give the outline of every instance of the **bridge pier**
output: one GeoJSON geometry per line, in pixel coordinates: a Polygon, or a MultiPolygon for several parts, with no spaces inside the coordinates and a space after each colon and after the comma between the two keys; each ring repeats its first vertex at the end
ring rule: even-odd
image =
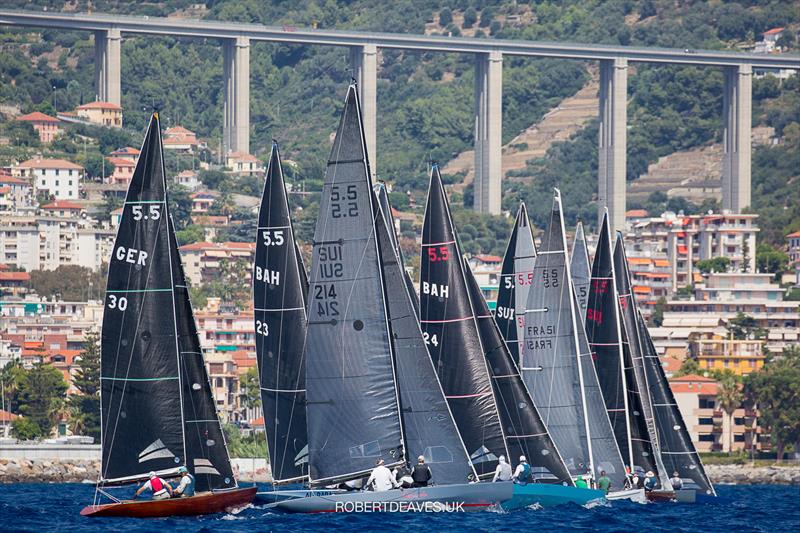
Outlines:
{"type": "Polygon", "coordinates": [[[107,30],[99,30],[94,32],[95,38],[95,88],[97,100],[121,105],[121,34],[119,29],[111,28],[107,30]]]}
{"type": "Polygon", "coordinates": [[[355,46],[350,48],[350,62],[359,91],[367,152],[369,159],[372,178],[375,179],[377,174],[376,170],[377,114],[377,47],[373,44],[366,44],[362,46],[355,46]]]}
{"type": "Polygon", "coordinates": [[[249,83],[250,77],[249,53],[250,41],[248,37],[239,36],[234,39],[227,39],[223,41],[224,67],[224,81],[225,85],[224,96],[223,134],[224,154],[233,151],[249,153],[250,99],[249,83]]]}
{"type": "Polygon", "coordinates": [[[625,229],[626,194],[627,104],[628,63],[626,57],[600,61],[599,120],[598,203],[598,228],[602,220],[604,206],[608,208],[611,232],[625,229]]]}
{"type": "Polygon", "coordinates": [[[724,81],[725,79],[723,102],[724,123],[723,142],[722,207],[738,214],[751,205],[751,124],[752,102],[752,66],[747,64],[724,68],[724,81]]]}
{"type": "Polygon", "coordinates": [[[475,103],[474,166],[475,170],[474,187],[474,210],[481,213],[500,214],[501,210],[502,180],[502,169],[501,165],[502,149],[502,53],[498,51],[491,51],[487,53],[476,54],[475,75],[475,103]]]}

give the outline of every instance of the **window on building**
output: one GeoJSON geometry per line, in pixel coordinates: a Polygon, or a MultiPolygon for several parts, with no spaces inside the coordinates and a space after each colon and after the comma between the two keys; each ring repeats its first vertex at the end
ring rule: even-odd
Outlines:
{"type": "Polygon", "coordinates": [[[56,176],[58,176],[60,171],[58,170],[60,169],[55,169],[54,173],[55,173],[56,176]]]}
{"type": "Polygon", "coordinates": [[[701,417],[703,418],[698,418],[698,424],[701,425],[713,425],[713,418],[709,417],[701,417]]]}
{"type": "Polygon", "coordinates": [[[735,434],[734,437],[734,442],[744,442],[745,440],[745,436],[742,434],[735,434]]]}
{"type": "Polygon", "coordinates": [[[713,442],[714,438],[713,434],[700,434],[697,439],[701,442],[713,442]]]}
{"type": "Polygon", "coordinates": [[[734,424],[737,425],[744,425],[745,421],[743,417],[735,417],[734,420],[734,424]]]}
{"type": "Polygon", "coordinates": [[[712,398],[699,397],[698,402],[698,407],[701,409],[713,409],[715,406],[715,400],[712,398]]]}

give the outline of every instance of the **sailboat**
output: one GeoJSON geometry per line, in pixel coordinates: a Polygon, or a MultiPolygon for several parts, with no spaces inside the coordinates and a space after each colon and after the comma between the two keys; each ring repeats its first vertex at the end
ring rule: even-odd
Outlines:
{"type": "Polygon", "coordinates": [[[304,346],[306,329],[306,306],[308,283],[299,248],[295,240],[279,151],[277,143],[273,143],[259,211],[253,277],[254,326],[261,401],[273,480],[272,490],[257,493],[256,499],[260,503],[272,503],[281,499],[306,496],[308,492],[300,484],[308,479],[308,455],[306,426],[304,346]],[[275,490],[277,486],[283,486],[287,490],[275,490]]]}
{"type": "Polygon", "coordinates": [[[536,258],[536,250],[526,207],[523,201],[519,206],[514,225],[503,259],[495,313],[495,321],[505,341],[514,363],[519,366],[520,345],[524,336],[524,320],[528,292],[532,282],[533,270],[536,258]]]}
{"type": "Polygon", "coordinates": [[[585,318],[589,293],[591,273],[587,244],[583,224],[580,220],[576,227],[575,235],[570,263],[570,270],[577,297],[581,321],[585,318]]]}
{"type": "Polygon", "coordinates": [[[94,503],[80,511],[83,516],[111,516],[146,517],[209,514],[248,504],[254,497],[257,488],[240,488],[235,479],[203,359],[169,208],[159,118],[153,113],[127,194],[109,268],[102,333],[101,372],[101,430],[102,452],[101,474],[94,503]],[[147,480],[151,471],[162,477],[177,476],[179,467],[185,467],[194,476],[196,495],[191,497],[150,501],[119,500],[106,491],[107,487],[147,480]],[[100,496],[107,496],[113,503],[99,504],[100,496]]]}
{"type": "Polygon", "coordinates": [[[640,477],[647,471],[656,469],[651,441],[642,411],[640,390],[634,375],[630,344],[627,332],[621,322],[620,298],[616,282],[619,272],[616,272],[607,210],[603,218],[592,268],[585,322],[587,334],[606,407],[623,460],[631,473],[639,471],[640,477]]]}
{"type": "Polygon", "coordinates": [[[312,488],[365,478],[380,459],[389,468],[403,466],[416,451],[425,458],[433,473],[435,483],[452,479],[461,483],[374,492],[356,492],[292,499],[276,503],[276,508],[291,512],[329,512],[365,509],[371,511],[432,509],[431,505],[461,504],[465,510],[485,509],[510,498],[513,491],[509,483],[487,488],[467,481],[474,472],[451,419],[430,362],[422,358],[424,343],[399,266],[399,261],[372,187],[356,85],[350,85],[328,165],[313,243],[305,356],[309,466],[309,483],[312,488]],[[414,381],[414,388],[404,386],[414,381]]]}
{"type": "Polygon", "coordinates": [[[695,499],[690,489],[695,488],[701,494],[708,496],[717,496],[704,469],[673,395],[649,333],[631,291],[631,281],[622,236],[618,232],[614,250],[615,267],[620,293],[620,305],[632,347],[638,349],[639,358],[634,360],[634,364],[638,362],[642,380],[647,384],[642,395],[649,405],[650,423],[648,427],[653,440],[654,459],[661,484],[661,491],[654,491],[654,497],[670,498],[675,497],[681,501],[691,501],[695,499]],[[685,490],[674,491],[669,479],[672,472],[678,472],[681,478],[688,480],[684,484],[685,490]]]}
{"type": "Polygon", "coordinates": [[[643,470],[653,471],[658,479],[657,491],[651,491],[647,494],[649,499],[661,498],[661,491],[668,493],[660,499],[672,499],[672,487],[669,480],[670,476],[663,463],[658,444],[658,431],[656,425],[648,380],[644,366],[644,349],[638,328],[636,302],[633,295],[627,261],[621,236],[618,235],[614,248],[613,267],[615,286],[618,296],[618,305],[624,337],[627,342],[624,347],[628,355],[626,359],[627,373],[627,385],[632,401],[628,404],[631,411],[632,450],[635,460],[643,470]]]}
{"type": "Polygon", "coordinates": [[[469,296],[461,253],[438,166],[433,164],[431,175],[422,234],[422,253],[420,271],[420,321],[424,337],[455,420],[479,477],[486,478],[494,474],[500,455],[510,457],[476,319],[469,296]]]}
{"type": "Polygon", "coordinates": [[[587,476],[596,480],[604,470],[616,489],[609,497],[642,497],[637,491],[620,492],[627,482],[626,473],[606,409],[583,325],[578,315],[578,301],[567,264],[566,244],[560,194],[556,188],[550,221],[542,239],[534,269],[533,283],[529,292],[525,320],[525,332],[521,363],[523,378],[542,417],[572,476],[587,476]]]}
{"type": "Polygon", "coordinates": [[[603,499],[604,493],[599,490],[575,487],[569,472],[549,434],[503,339],[468,263],[464,259],[464,270],[470,298],[478,325],[480,335],[491,377],[500,416],[505,432],[506,443],[511,456],[508,460],[513,461],[524,455],[531,468],[532,482],[515,484],[513,498],[502,504],[504,509],[509,510],[537,505],[543,507],[568,503],[584,504],[603,499]]]}

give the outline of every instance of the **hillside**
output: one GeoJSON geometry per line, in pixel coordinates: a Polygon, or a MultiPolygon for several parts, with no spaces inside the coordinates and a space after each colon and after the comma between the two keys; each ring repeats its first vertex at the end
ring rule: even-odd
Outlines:
{"type": "MultiPolygon", "coordinates": [[[[755,37],[770,27],[799,25],[800,15],[790,3],[775,1],[736,3],[680,3],[647,0],[521,3],[513,0],[422,0],[323,2],[309,0],[263,2],[256,0],[208,0],[204,5],[190,0],[140,4],[111,0],[60,2],[53,0],[7,0],[3,5],[12,8],[107,12],[157,16],[187,16],[271,24],[456,35],[654,46],[732,49],[752,46],[755,37]]],[[[472,147],[473,64],[470,56],[383,51],[379,68],[378,99],[378,169],[380,177],[421,200],[425,190],[427,162],[432,159],[445,163],[472,147]]],[[[511,140],[527,131],[562,101],[577,94],[590,78],[586,65],[576,61],[508,59],[504,62],[504,140],[509,158],[522,180],[508,180],[503,206],[510,209],[520,196],[537,205],[555,184],[564,190],[570,225],[578,216],[593,224],[596,165],[596,124],[591,120],[568,140],[535,146],[542,138],[519,142],[511,140]],[[527,144],[529,152],[512,147],[527,144]]],[[[251,99],[252,151],[263,156],[271,138],[280,140],[285,156],[299,162],[293,180],[303,180],[306,191],[318,189],[345,84],[349,79],[347,52],[339,49],[255,43],[251,50],[251,99]]],[[[123,39],[123,102],[130,131],[142,131],[150,105],[160,104],[166,124],[179,124],[194,130],[214,148],[219,144],[222,116],[222,56],[218,42],[129,36],[123,39]]],[[[721,72],[684,67],[639,65],[630,77],[629,178],[637,178],[662,156],[715,142],[721,134],[721,72]]],[[[91,35],[67,32],[2,29],[0,49],[0,110],[21,112],[67,110],[93,97],[93,47],[91,35]]],[[[780,138],[786,125],[798,120],[792,104],[765,111],[758,121],[782,123],[776,129],[780,138]]],[[[0,147],[0,165],[35,151],[37,147],[0,147]]],[[[314,199],[303,200],[305,218],[314,215],[314,199]]],[[[79,146],[58,146],[64,153],[80,154],[79,146]]],[[[545,213],[531,212],[540,225],[545,213]]],[[[500,242],[504,230],[498,230],[493,241],[500,242]]],[[[777,92],[797,91],[784,85],[777,92]]]]}

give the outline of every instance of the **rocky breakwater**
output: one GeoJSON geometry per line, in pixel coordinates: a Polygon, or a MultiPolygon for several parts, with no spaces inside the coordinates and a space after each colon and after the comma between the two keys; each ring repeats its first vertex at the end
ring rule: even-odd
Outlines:
{"type": "Polygon", "coordinates": [[[705,469],[713,484],[767,484],[800,485],[800,466],[765,466],[761,467],[745,465],[722,465],[706,464],[705,469]]]}
{"type": "Polygon", "coordinates": [[[100,466],[100,460],[74,460],[66,461],[60,460],[12,458],[8,459],[0,459],[0,483],[37,482],[75,482],[94,481],[98,478],[100,466]]]}

